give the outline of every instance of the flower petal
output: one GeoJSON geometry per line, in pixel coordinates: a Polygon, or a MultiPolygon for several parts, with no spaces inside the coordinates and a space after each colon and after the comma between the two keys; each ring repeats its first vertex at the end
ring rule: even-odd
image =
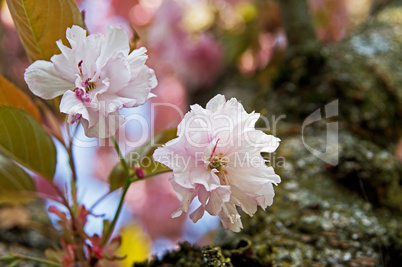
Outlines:
{"type": "Polygon", "coordinates": [[[227,203],[222,206],[221,213],[220,211],[219,216],[223,225],[225,229],[235,232],[240,232],[240,231],[243,227],[242,223],[240,219],[240,215],[238,213],[234,204],[227,203]]]}
{"type": "Polygon", "coordinates": [[[206,110],[208,110],[212,112],[216,112],[219,110],[221,110],[226,103],[226,100],[224,95],[218,94],[209,101],[206,105],[206,110]]]}
{"type": "Polygon", "coordinates": [[[99,94],[97,98],[98,98],[98,102],[103,102],[105,106],[107,114],[108,113],[113,112],[120,109],[124,107],[131,107],[135,105],[136,104],[136,100],[117,96],[113,94],[109,94],[105,93],[103,94],[99,94]]]}
{"type": "Polygon", "coordinates": [[[98,76],[93,78],[93,82],[99,79],[99,76],[103,77],[108,77],[109,87],[107,91],[108,94],[112,94],[117,92],[122,89],[128,86],[131,77],[128,64],[126,59],[122,56],[109,59],[98,76]]]}
{"type": "Polygon", "coordinates": [[[259,149],[261,153],[262,152],[266,152],[270,153],[275,152],[280,143],[280,139],[272,135],[268,135],[263,132],[258,130],[253,130],[255,131],[248,131],[244,133],[245,137],[244,142],[246,142],[254,147],[259,149]]]}
{"type": "Polygon", "coordinates": [[[127,33],[123,28],[119,28],[110,26],[106,30],[105,35],[102,41],[100,53],[99,57],[96,62],[97,69],[101,69],[108,61],[111,57],[115,57],[119,53],[123,53],[127,57],[129,50],[129,41],[127,33]]]}
{"type": "Polygon", "coordinates": [[[211,195],[209,199],[208,203],[205,208],[207,212],[214,216],[218,215],[220,212],[223,204],[229,201],[231,192],[229,186],[223,186],[219,187],[215,190],[211,191],[211,195]]]}
{"type": "Polygon", "coordinates": [[[63,54],[58,54],[60,55],[56,55],[52,56],[51,60],[53,63],[55,69],[59,77],[63,77],[63,79],[69,81],[74,84],[77,77],[73,69],[69,67],[69,62],[65,55],[63,54]]]}
{"type": "Polygon", "coordinates": [[[236,206],[240,206],[244,211],[251,216],[257,211],[258,205],[264,209],[272,204],[274,195],[273,184],[280,182],[280,177],[276,175],[272,167],[266,166],[266,160],[262,157],[261,152],[274,152],[279,143],[279,139],[264,133],[255,129],[255,123],[261,115],[255,112],[247,113],[241,104],[234,98],[226,102],[225,97],[218,95],[208,102],[206,109],[196,104],[191,106],[191,111],[186,114],[178,127],[178,138],[168,142],[162,149],[157,149],[154,156],[155,160],[163,162],[173,169],[175,183],[189,192],[188,198],[192,200],[196,195],[201,204],[190,216],[194,222],[198,221],[206,211],[214,216],[218,215],[226,229],[237,232],[243,227],[236,206]],[[177,158],[184,162],[187,160],[190,164],[177,164],[177,158]],[[200,153],[201,157],[196,155],[200,153]]]}
{"type": "Polygon", "coordinates": [[[204,208],[201,204],[195,211],[190,214],[190,219],[195,223],[200,219],[203,217],[205,209],[204,208]]]}
{"type": "Polygon", "coordinates": [[[259,195],[254,196],[250,196],[242,191],[242,190],[233,185],[231,186],[232,198],[235,199],[236,204],[238,204],[244,212],[251,216],[257,211],[257,205],[258,203],[256,197],[259,195]]]}
{"type": "Polygon", "coordinates": [[[144,104],[147,99],[151,96],[150,93],[151,89],[155,88],[157,84],[156,76],[153,70],[144,65],[141,69],[136,77],[124,88],[115,93],[121,97],[132,98],[137,100],[136,106],[144,104]]]}
{"type": "Polygon", "coordinates": [[[133,50],[129,55],[127,58],[130,68],[131,75],[134,77],[136,77],[141,70],[145,63],[148,58],[148,57],[145,53],[147,52],[146,48],[142,47],[141,48],[133,50]]]}
{"type": "Polygon", "coordinates": [[[195,191],[194,189],[190,189],[183,187],[177,183],[174,179],[170,179],[170,181],[179,199],[181,200],[182,204],[181,208],[180,209],[185,212],[188,212],[189,206],[194,198],[195,196],[195,191]]]}
{"type": "Polygon", "coordinates": [[[90,118],[87,108],[83,103],[76,95],[73,91],[69,90],[63,94],[63,96],[60,102],[60,112],[71,115],[80,114],[87,120],[91,119],[90,118]]]}
{"type": "Polygon", "coordinates": [[[171,215],[171,218],[176,218],[180,216],[181,216],[181,215],[183,212],[182,208],[177,209],[175,212],[174,211],[171,215]]]}
{"type": "Polygon", "coordinates": [[[56,40],[56,44],[63,55],[67,58],[71,57],[70,56],[71,50],[72,49],[66,46],[62,43],[62,40],[58,40],[57,42],[56,40]]]}
{"type": "Polygon", "coordinates": [[[36,61],[27,68],[24,75],[24,78],[30,90],[36,95],[44,99],[51,99],[62,94],[68,90],[74,89],[74,83],[71,82],[60,77],[57,72],[52,63],[41,60],[36,61]]]}
{"type": "Polygon", "coordinates": [[[73,49],[82,44],[82,43],[86,38],[87,31],[82,28],[76,25],[74,25],[70,28],[67,28],[66,33],[66,37],[68,40],[70,44],[72,49],[73,49]]]}
{"type": "Polygon", "coordinates": [[[99,119],[94,125],[90,127],[89,125],[90,125],[88,121],[84,119],[81,119],[81,122],[83,125],[86,136],[90,137],[103,138],[108,138],[115,134],[120,125],[122,125],[125,121],[124,117],[122,116],[116,111],[117,112],[110,113],[105,116],[100,112],[98,113],[99,117],[99,119]]]}
{"type": "Polygon", "coordinates": [[[204,166],[200,166],[199,168],[195,168],[191,169],[190,178],[191,183],[194,184],[198,184],[203,185],[203,186],[207,191],[211,191],[217,188],[220,184],[218,176],[214,173],[214,169],[210,171],[206,170],[204,166]]]}

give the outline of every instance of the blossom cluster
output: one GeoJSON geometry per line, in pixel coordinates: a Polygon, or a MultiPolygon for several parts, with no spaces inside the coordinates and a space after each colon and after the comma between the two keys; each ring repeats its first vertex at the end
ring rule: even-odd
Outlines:
{"type": "Polygon", "coordinates": [[[226,229],[237,232],[243,227],[236,206],[240,207],[243,211],[251,216],[256,212],[258,205],[264,209],[273,203],[274,192],[273,185],[280,182],[280,177],[274,173],[273,168],[267,166],[261,152],[274,152],[279,144],[279,139],[255,129],[255,124],[260,115],[255,112],[248,114],[235,98],[227,101],[223,95],[217,95],[208,102],[205,109],[198,105],[191,106],[191,111],[187,113],[178,127],[178,137],[170,141],[155,151],[154,156],[155,160],[164,164],[173,170],[174,174],[171,183],[183,205],[171,216],[176,217],[189,210],[190,204],[196,196],[201,204],[195,211],[190,214],[190,218],[195,222],[201,218],[205,211],[214,216],[218,215],[226,229]],[[241,159],[243,164],[235,164],[241,159]],[[254,162],[248,162],[251,158],[254,162]]]}
{"type": "MultiPolygon", "coordinates": [[[[243,227],[237,207],[251,216],[256,212],[258,205],[264,209],[273,203],[274,193],[273,185],[279,184],[281,180],[272,167],[268,167],[261,153],[275,151],[279,144],[280,139],[255,129],[255,124],[261,115],[255,112],[247,113],[241,103],[234,98],[227,101],[223,95],[217,95],[208,102],[205,109],[197,104],[192,106],[178,126],[178,137],[168,142],[162,147],[156,149],[153,156],[155,160],[166,165],[173,170],[173,176],[170,181],[183,205],[171,217],[178,217],[184,212],[188,212],[191,203],[197,197],[200,203],[199,207],[189,215],[195,223],[207,212],[212,215],[219,216],[225,228],[237,232],[243,227]]],[[[71,47],[64,46],[60,40],[56,42],[62,54],[52,56],[51,61],[38,60],[28,67],[25,73],[25,79],[31,91],[36,95],[46,99],[51,99],[61,95],[60,111],[68,115],[68,123],[81,122],[87,136],[104,138],[114,135],[118,127],[124,122],[124,118],[119,114],[119,110],[124,107],[128,108],[144,104],[149,98],[155,96],[150,92],[157,84],[154,71],[145,65],[147,58],[145,48],[140,48],[129,53],[128,34],[121,28],[109,27],[104,35],[98,34],[87,35],[85,30],[76,26],[67,29],[67,38],[71,47]]]]}
{"type": "Polygon", "coordinates": [[[62,54],[52,56],[51,61],[38,60],[28,67],[25,73],[25,79],[31,91],[36,95],[44,99],[51,99],[61,95],[60,111],[67,114],[69,123],[79,122],[84,126],[85,134],[89,137],[96,137],[105,138],[114,135],[117,129],[126,120],[119,114],[118,109],[135,107],[144,104],[149,98],[154,96],[150,91],[158,84],[153,70],[145,65],[147,58],[145,48],[136,49],[130,53],[129,40],[126,32],[123,28],[108,27],[105,34],[91,34],[87,36],[86,31],[77,25],[67,29],[66,36],[72,48],[63,45],[61,40],[57,41],[57,45],[62,54]]]}

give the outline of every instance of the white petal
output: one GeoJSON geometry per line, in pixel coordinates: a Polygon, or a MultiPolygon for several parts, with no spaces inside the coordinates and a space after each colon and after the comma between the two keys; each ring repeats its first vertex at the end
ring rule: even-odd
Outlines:
{"type": "Polygon", "coordinates": [[[201,166],[197,168],[194,168],[191,170],[190,179],[193,184],[199,184],[203,185],[206,190],[210,191],[216,188],[220,185],[219,178],[213,172],[213,170],[206,169],[204,166],[201,166]]]}
{"type": "Polygon", "coordinates": [[[195,196],[195,191],[194,189],[190,189],[183,187],[177,183],[174,179],[170,179],[171,184],[177,195],[180,200],[181,200],[182,204],[181,208],[180,209],[185,212],[188,212],[189,206],[194,198],[195,196]]]}
{"type": "Polygon", "coordinates": [[[264,165],[264,166],[259,167],[245,166],[237,168],[227,168],[228,176],[230,180],[230,183],[247,192],[256,192],[266,183],[280,183],[280,177],[274,173],[273,168],[264,165]]]}
{"type": "Polygon", "coordinates": [[[58,54],[60,55],[56,55],[52,56],[51,60],[53,63],[55,69],[60,77],[63,77],[63,79],[72,82],[70,83],[75,83],[76,77],[77,79],[76,74],[72,68],[70,68],[68,58],[63,54],[58,54]]]}
{"type": "Polygon", "coordinates": [[[89,137],[104,138],[108,138],[114,135],[119,126],[123,124],[125,121],[124,117],[123,117],[116,111],[117,112],[110,113],[106,115],[102,114],[104,112],[98,112],[99,120],[92,126],[89,124],[93,121],[89,122],[83,119],[81,119],[81,123],[83,124],[85,135],[89,137]]]}
{"type": "Polygon", "coordinates": [[[27,68],[24,75],[25,80],[28,85],[29,89],[36,95],[44,99],[51,99],[62,94],[68,90],[71,90],[75,88],[75,84],[59,76],[51,62],[40,60],[36,61],[27,68]]]}
{"type": "Polygon", "coordinates": [[[212,191],[208,203],[205,208],[207,212],[214,216],[218,215],[221,210],[222,206],[224,203],[229,201],[231,192],[230,191],[230,187],[228,186],[222,186],[212,191]]]}
{"type": "Polygon", "coordinates": [[[171,214],[171,218],[176,218],[180,216],[181,216],[181,215],[183,212],[184,211],[180,208],[171,214]]]}
{"type": "Polygon", "coordinates": [[[154,151],[153,156],[154,160],[163,164],[171,168],[170,166],[172,165],[171,163],[172,151],[169,149],[165,147],[159,147],[154,151]]]}
{"type": "Polygon", "coordinates": [[[101,69],[107,62],[111,57],[115,57],[119,53],[123,53],[127,57],[129,50],[129,41],[127,33],[123,28],[118,28],[109,26],[106,30],[101,46],[101,52],[99,57],[96,62],[97,69],[101,69]]]}
{"type": "Polygon", "coordinates": [[[195,223],[200,219],[203,217],[204,213],[205,210],[203,206],[202,205],[198,207],[194,212],[190,214],[190,219],[195,223]]]}
{"type": "Polygon", "coordinates": [[[67,28],[66,32],[66,36],[70,44],[72,49],[76,48],[75,47],[80,45],[85,40],[87,31],[82,28],[78,26],[74,25],[70,28],[67,28]]]}
{"type": "Polygon", "coordinates": [[[105,94],[99,94],[97,98],[99,102],[103,102],[105,106],[107,114],[108,113],[113,112],[120,109],[124,107],[132,107],[136,104],[136,100],[117,96],[118,95],[103,93],[105,94]]]}
{"type": "Polygon", "coordinates": [[[254,131],[248,131],[244,133],[245,137],[244,140],[245,144],[247,144],[254,147],[259,149],[261,153],[262,152],[266,152],[271,153],[275,151],[278,147],[280,143],[280,139],[272,135],[268,135],[261,131],[257,130],[252,130],[254,131]]]}
{"type": "Polygon", "coordinates": [[[256,198],[257,204],[263,208],[264,210],[267,206],[271,206],[273,203],[273,199],[275,195],[274,188],[273,190],[273,186],[271,183],[267,183],[262,187],[258,193],[261,194],[260,196],[256,198]]]}
{"type": "Polygon", "coordinates": [[[243,227],[242,223],[240,219],[240,215],[238,213],[234,204],[227,203],[222,206],[222,210],[219,214],[219,216],[223,225],[225,229],[235,232],[240,232],[240,231],[243,227]]]}
{"type": "MultiPolygon", "coordinates": [[[[121,57],[112,58],[109,60],[107,62],[100,73],[98,72],[97,74],[102,77],[100,78],[102,81],[103,77],[108,77],[109,86],[108,90],[107,90],[109,94],[115,93],[124,88],[128,86],[131,77],[129,67],[127,61],[124,57],[120,56],[121,57]]],[[[93,79],[98,79],[98,76],[93,79]]]]}
{"type": "Polygon", "coordinates": [[[63,55],[67,58],[69,58],[71,52],[71,48],[68,47],[64,45],[63,44],[61,40],[57,40],[59,41],[56,41],[56,44],[63,55]]]}
{"type": "Polygon", "coordinates": [[[60,112],[67,114],[73,115],[77,114],[81,114],[84,119],[88,120],[90,120],[87,108],[83,103],[76,95],[73,91],[68,90],[64,93],[60,103],[60,112]]]}
{"type": "MultiPolygon", "coordinates": [[[[184,170],[183,172],[179,172],[179,171],[174,172],[174,174],[173,179],[181,186],[185,188],[195,188],[196,185],[192,183],[190,179],[189,178],[189,170],[184,170]]],[[[180,168],[177,168],[176,166],[176,168],[180,170],[180,168]]]]}
{"type": "Polygon", "coordinates": [[[77,74],[81,73],[86,77],[93,77],[98,70],[95,63],[100,53],[100,44],[103,36],[99,34],[91,34],[78,42],[70,52],[69,59],[68,57],[69,62],[69,66],[74,69],[77,74]]]}
{"type": "Polygon", "coordinates": [[[260,195],[252,196],[250,196],[242,191],[242,190],[234,186],[231,186],[232,196],[237,202],[244,212],[251,216],[257,211],[257,207],[258,203],[256,198],[260,195]]]}
{"type": "Polygon", "coordinates": [[[115,93],[120,96],[133,99],[137,100],[136,106],[141,105],[145,103],[148,99],[150,94],[151,89],[155,88],[157,84],[156,77],[153,70],[144,65],[141,69],[136,78],[128,84],[128,86],[115,93]]]}
{"type": "Polygon", "coordinates": [[[148,57],[145,53],[147,52],[146,48],[142,47],[141,48],[133,50],[129,55],[127,58],[128,62],[130,66],[130,70],[131,74],[133,77],[137,76],[141,69],[144,65],[148,57]]]}
{"type": "Polygon", "coordinates": [[[221,109],[225,105],[226,101],[225,96],[220,94],[219,94],[212,98],[206,105],[206,109],[211,111],[212,112],[216,112],[221,109]]]}
{"type": "Polygon", "coordinates": [[[225,103],[224,109],[228,109],[232,108],[236,109],[241,112],[247,114],[244,109],[243,105],[235,98],[231,98],[230,100],[225,103]]]}
{"type": "Polygon", "coordinates": [[[199,186],[198,189],[198,199],[202,205],[202,206],[206,206],[207,202],[211,195],[211,192],[204,190],[206,189],[202,186],[199,186]]]}

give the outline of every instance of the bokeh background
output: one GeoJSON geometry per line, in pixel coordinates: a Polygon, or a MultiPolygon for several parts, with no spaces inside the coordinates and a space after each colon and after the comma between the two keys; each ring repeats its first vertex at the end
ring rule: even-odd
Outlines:
{"type": "MultiPolygon", "coordinates": [[[[121,112],[140,115],[151,127],[145,129],[133,120],[118,130],[135,143],[146,132],[149,138],[167,128],[176,126],[192,103],[204,104],[209,98],[217,93],[225,93],[228,98],[234,96],[242,100],[249,112],[255,109],[266,116],[288,114],[300,107],[301,111],[295,112],[299,119],[285,125],[274,134],[280,137],[300,133],[300,121],[311,112],[332,100],[339,99],[341,104],[343,94],[324,94],[317,98],[315,92],[303,89],[323,82],[311,82],[320,70],[315,69],[317,62],[301,62],[289,60],[289,40],[278,1],[268,0],[76,0],[84,15],[87,28],[90,33],[103,32],[109,24],[126,28],[132,41],[132,47],[146,46],[149,56],[147,65],[154,69],[159,83],[153,92],[158,96],[144,106],[121,112]],[[268,95],[276,88],[285,88],[285,93],[279,91],[275,98],[278,105],[283,103],[286,108],[270,110],[270,106],[256,101],[258,94],[268,95]],[[311,78],[307,83],[302,79],[285,81],[290,76],[283,67],[284,61],[295,65],[298,70],[311,78]]],[[[171,174],[164,174],[147,180],[133,184],[128,193],[118,229],[130,241],[122,246],[132,255],[125,261],[128,266],[135,260],[140,261],[152,254],[162,255],[166,250],[178,248],[178,242],[185,241],[202,246],[214,242],[220,223],[216,218],[207,216],[195,225],[185,215],[171,220],[170,215],[180,204],[168,180],[171,174]]],[[[362,46],[361,53],[375,53],[385,41],[379,38],[378,45],[373,48],[367,45],[366,39],[356,39],[356,32],[368,27],[367,23],[377,18],[380,11],[391,1],[371,0],[308,0],[308,8],[312,24],[320,47],[333,47],[355,37],[354,46],[362,46]]],[[[87,148],[77,145],[74,149],[79,175],[79,200],[88,207],[94,205],[97,199],[108,192],[108,175],[119,160],[112,146],[106,141],[101,141],[102,146],[87,148]]],[[[5,3],[2,0],[0,18],[0,74],[4,76],[28,92],[22,77],[25,69],[29,64],[5,3]]],[[[346,251],[333,262],[352,266],[375,266],[389,256],[384,256],[381,247],[374,252],[358,255],[346,251]],[[360,265],[363,258],[367,262],[360,265]],[[361,256],[360,260],[352,261],[361,256]]],[[[68,157],[59,146],[56,179],[61,188],[67,187],[69,175],[68,157]]],[[[357,133],[376,144],[381,143],[373,133],[385,128],[361,124],[351,116],[344,116],[357,127],[352,129],[353,134],[357,133]]],[[[111,217],[117,205],[119,192],[115,192],[94,207],[94,213],[111,217]]],[[[287,168],[278,165],[279,172],[289,176],[290,169],[315,169],[309,163],[294,160],[291,145],[278,153],[296,163],[287,168]]],[[[349,169],[341,169],[346,173],[336,172],[343,177],[361,177],[363,159],[355,159],[355,154],[347,155],[346,164],[356,164],[349,169]]],[[[392,137],[393,147],[382,145],[394,163],[402,159],[398,132],[392,137]]],[[[298,190],[304,186],[294,180],[283,185],[295,202],[299,202],[298,190]]],[[[315,231],[310,229],[311,224],[307,223],[298,238],[309,244],[316,242],[315,231]]],[[[342,251],[342,239],[324,228],[333,247],[342,251]]],[[[101,222],[99,218],[92,218],[87,228],[87,232],[101,232],[101,222]]],[[[313,213],[321,208],[314,201],[303,204],[306,213],[313,213]]],[[[288,253],[283,257],[287,262],[302,255],[290,253],[294,245],[290,242],[286,245],[288,253]]],[[[392,22],[401,23],[402,12],[383,15],[385,21],[392,17],[392,22]]],[[[393,82],[387,75],[388,70],[374,69],[382,76],[382,83],[393,82]]],[[[347,99],[365,99],[364,84],[360,94],[349,95],[347,99]]],[[[276,224],[278,230],[286,236],[286,220],[276,224]]],[[[383,174],[376,169],[363,168],[369,176],[383,174]]],[[[135,148],[120,140],[126,154],[135,148]]],[[[374,195],[380,189],[370,183],[362,185],[369,191],[374,187],[374,195]]],[[[394,124],[400,124],[400,111],[394,111],[394,124]]],[[[77,139],[86,141],[82,130],[77,131],[77,139]]],[[[324,56],[343,57],[346,53],[340,52],[324,56]]],[[[374,102],[373,106],[387,105],[387,102],[374,102]]],[[[333,79],[331,75],[323,77],[320,73],[320,80],[333,79]]],[[[353,92],[354,88],[350,86],[341,90],[353,92]]],[[[38,177],[38,187],[48,190],[41,183],[38,177]]],[[[380,119],[369,115],[367,121],[380,119]]],[[[334,171],[332,167],[323,165],[326,170],[334,171]]],[[[370,197],[366,197],[365,202],[372,203],[370,197]]],[[[331,211],[329,216],[340,217],[331,211]]],[[[357,142],[352,141],[348,143],[350,147],[357,142]]],[[[317,48],[316,52],[322,55],[322,51],[317,48]]],[[[297,53],[290,56],[298,58],[297,53]]],[[[401,84],[392,84],[395,88],[401,84]]]]}

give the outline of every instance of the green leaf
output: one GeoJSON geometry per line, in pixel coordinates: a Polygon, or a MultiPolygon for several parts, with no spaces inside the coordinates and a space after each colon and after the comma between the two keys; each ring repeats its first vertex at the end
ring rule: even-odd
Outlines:
{"type": "MultiPolygon", "coordinates": [[[[149,141],[128,154],[125,159],[130,170],[130,174],[135,175],[135,166],[142,168],[144,171],[145,175],[150,175],[149,174],[163,171],[169,169],[164,165],[154,161],[152,155],[156,148],[161,145],[175,138],[178,129],[175,127],[165,130],[154,137],[149,141]]],[[[120,162],[115,165],[109,177],[110,191],[113,191],[123,186],[125,182],[126,176],[123,167],[120,162]]]]}
{"type": "Polygon", "coordinates": [[[15,202],[16,201],[20,202],[31,198],[27,197],[23,197],[17,193],[30,192],[35,192],[36,190],[35,185],[31,177],[27,173],[11,160],[7,157],[1,154],[0,155],[0,203],[5,202],[11,201],[15,202]]]}
{"type": "Polygon", "coordinates": [[[56,162],[56,150],[51,138],[36,120],[26,112],[18,108],[6,106],[0,106],[0,149],[6,154],[19,163],[43,176],[47,179],[51,181],[55,172],[56,162]]]}
{"type": "Polygon", "coordinates": [[[39,110],[28,96],[16,86],[2,76],[0,76],[0,106],[3,105],[13,106],[22,109],[26,111],[31,115],[40,123],[40,114],[39,110]]]}
{"type": "Polygon", "coordinates": [[[32,62],[39,59],[45,60],[49,60],[51,56],[60,52],[55,42],[61,38],[65,44],[66,42],[65,33],[67,28],[76,25],[84,27],[83,17],[73,0],[7,0],[7,4],[26,52],[32,62]]]}

